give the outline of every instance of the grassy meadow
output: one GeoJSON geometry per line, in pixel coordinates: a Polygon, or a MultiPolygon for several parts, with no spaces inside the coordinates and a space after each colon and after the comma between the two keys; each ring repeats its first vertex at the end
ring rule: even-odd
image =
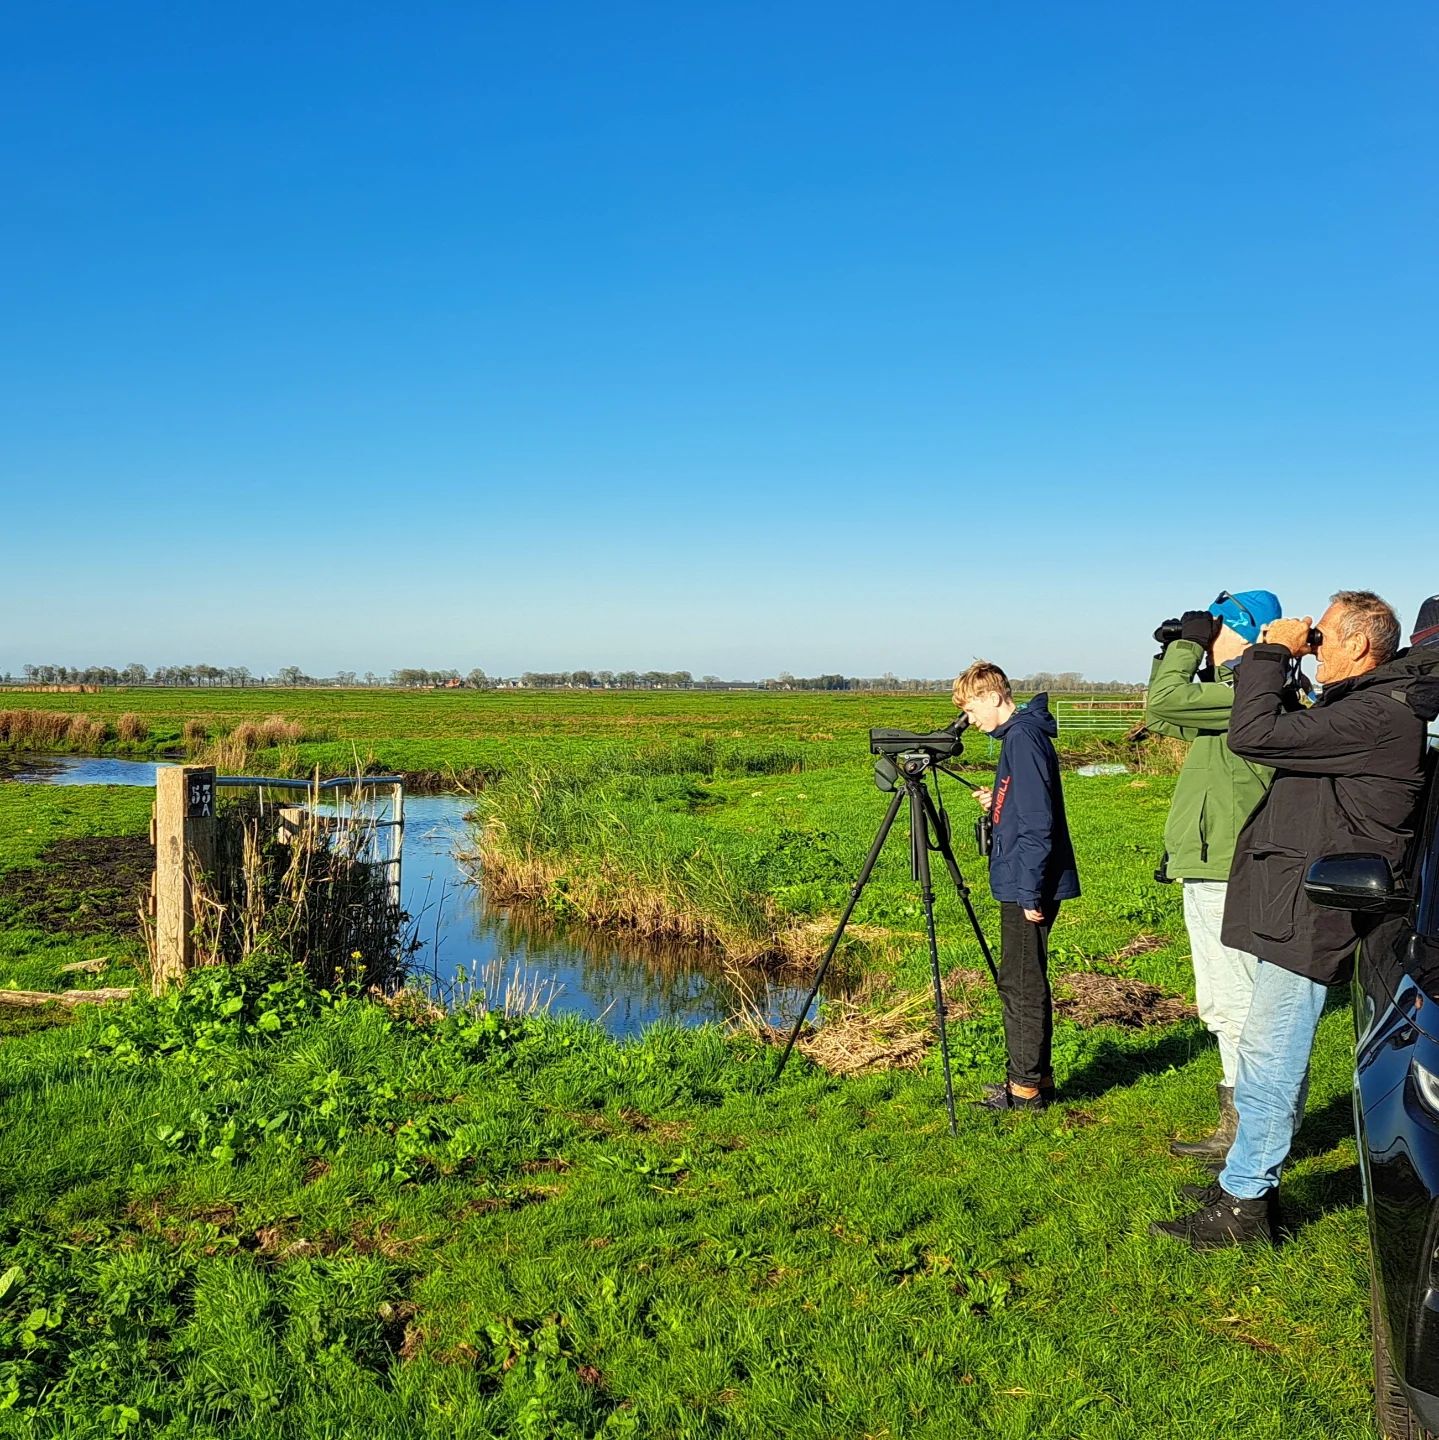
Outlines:
{"type": "MultiPolygon", "coordinates": [[[[801,1058],[771,1084],[773,1052],[746,1029],[659,1027],[619,1043],[591,1025],[477,1012],[443,1018],[309,986],[278,960],[247,973],[200,971],[181,994],[0,1031],[0,1432],[34,1436],[1371,1437],[1366,1240],[1348,1112],[1350,1023],[1338,995],[1318,1040],[1309,1114],[1284,1183],[1290,1240],[1276,1251],[1198,1256],[1146,1232],[1201,1175],[1166,1154],[1169,1138],[1210,1119],[1219,1062],[1196,1020],[1144,1025],[1144,1003],[1189,988],[1177,896],[1151,879],[1172,778],[1154,766],[1065,784],[1086,893],[1054,932],[1060,1104],[1040,1116],[962,1111],[957,1141],[948,1138],[936,1062],[840,1078],[801,1058]]],[[[790,936],[803,954],[841,905],[883,809],[862,739],[869,724],[929,726],[945,716],[945,697],[348,694],[311,713],[250,692],[134,693],[8,696],[109,723],[154,693],[150,736],[180,735],[195,700],[215,730],[272,714],[325,729],[296,747],[371,747],[384,767],[454,771],[499,759],[480,800],[503,872],[546,909],[660,929],[686,919],[731,963],[790,936]]],[[[116,983],[138,944],[108,886],[73,843],[143,832],[149,792],[0,785],[0,983],[23,988],[116,983]],[[106,957],[115,973],[61,975],[71,960],[106,957]]],[[[856,916],[856,944],[845,959],[881,1003],[925,980],[920,912],[897,836],[856,916]]],[[[997,1008],[946,881],[939,886],[943,961],[954,980],[957,1091],[970,1099],[1001,1057],[997,1008]]],[[[950,786],[957,848],[992,934],[993,918],[967,827],[974,807],[950,786]]],[[[966,772],[982,775],[989,742],[973,742],[966,772]]]]}
{"type": "Polygon", "coordinates": [[[8,749],[143,756],[179,753],[202,756],[221,745],[220,762],[246,757],[273,773],[304,773],[317,764],[327,773],[401,772],[437,783],[483,784],[523,764],[544,765],[606,755],[632,765],[659,751],[661,765],[676,747],[697,746],[726,766],[773,771],[842,763],[865,753],[867,729],[874,725],[931,727],[953,718],[948,696],[809,692],[454,690],[119,688],[94,694],[0,691],[0,754],[8,749]]]}

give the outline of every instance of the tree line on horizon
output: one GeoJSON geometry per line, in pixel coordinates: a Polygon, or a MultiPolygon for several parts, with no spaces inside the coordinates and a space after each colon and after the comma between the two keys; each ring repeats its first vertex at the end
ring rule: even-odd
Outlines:
{"type": "MultiPolygon", "coordinates": [[[[273,676],[253,674],[248,667],[203,664],[148,666],[133,662],[123,667],[25,664],[20,677],[6,673],[0,680],[2,684],[181,687],[351,687],[511,689],[757,689],[807,691],[872,691],[923,692],[949,690],[952,678],[905,678],[888,672],[876,677],[852,677],[833,672],[805,678],[783,670],[775,677],[734,680],[707,674],[696,679],[689,671],[586,670],[543,672],[526,671],[515,677],[492,677],[476,666],[463,674],[457,669],[397,668],[384,675],[343,670],[326,677],[311,676],[295,665],[281,667],[273,676]]],[[[1143,687],[1131,681],[1096,681],[1071,672],[1041,672],[1012,679],[1016,689],[1027,692],[1131,693],[1143,687]]]]}

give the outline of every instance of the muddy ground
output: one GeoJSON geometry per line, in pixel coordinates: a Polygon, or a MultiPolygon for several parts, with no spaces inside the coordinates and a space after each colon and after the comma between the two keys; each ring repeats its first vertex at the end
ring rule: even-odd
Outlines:
{"type": "Polygon", "coordinates": [[[77,837],[57,840],[45,848],[36,865],[7,872],[0,880],[0,912],[13,921],[22,921],[38,929],[79,934],[131,935],[140,931],[139,910],[147,895],[154,866],[154,852],[145,836],[77,837]]]}

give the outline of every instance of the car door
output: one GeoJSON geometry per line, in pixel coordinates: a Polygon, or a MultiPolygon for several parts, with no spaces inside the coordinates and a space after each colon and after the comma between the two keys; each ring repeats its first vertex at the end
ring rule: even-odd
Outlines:
{"type": "Polygon", "coordinates": [[[1356,965],[1354,1000],[1357,1044],[1354,1101],[1359,1160],[1369,1218],[1380,1307],[1391,1338],[1390,1350],[1407,1386],[1439,1394],[1439,833],[1439,788],[1431,782],[1423,819],[1406,871],[1418,902],[1407,914],[1384,921],[1362,943],[1356,965]]]}

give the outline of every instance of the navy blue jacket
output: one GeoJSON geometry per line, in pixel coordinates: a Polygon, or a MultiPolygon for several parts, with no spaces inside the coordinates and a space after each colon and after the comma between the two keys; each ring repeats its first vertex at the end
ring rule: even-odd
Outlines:
{"type": "Polygon", "coordinates": [[[1039,694],[991,733],[1003,742],[994,782],[991,815],[993,831],[990,859],[990,887],[995,899],[1049,912],[1058,901],[1075,898],[1081,894],[1073,848],[1067,826],[1058,760],[1052,741],[1059,728],[1048,708],[1048,694],[1039,694]]]}

